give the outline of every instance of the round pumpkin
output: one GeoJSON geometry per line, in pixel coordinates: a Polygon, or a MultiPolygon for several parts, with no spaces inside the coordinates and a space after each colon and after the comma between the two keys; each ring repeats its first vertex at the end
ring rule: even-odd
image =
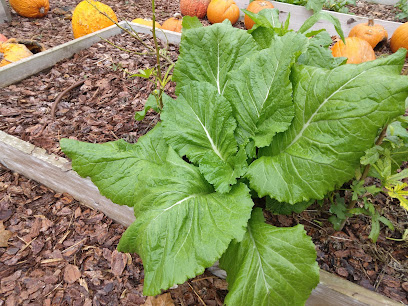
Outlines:
{"type": "Polygon", "coordinates": [[[387,41],[388,37],[388,34],[384,27],[380,25],[376,24],[374,24],[374,20],[373,19],[369,19],[368,23],[364,23],[358,24],[352,28],[349,34],[349,37],[358,37],[363,39],[367,41],[373,48],[377,46],[377,44],[383,41],[387,41]]]}
{"type": "Polygon", "coordinates": [[[196,16],[201,19],[205,17],[209,3],[212,1],[210,0],[180,0],[180,10],[182,15],[195,16],[196,16]]]}
{"type": "Polygon", "coordinates": [[[238,20],[240,15],[240,11],[238,7],[235,2],[236,1],[230,0],[212,0],[209,5],[207,9],[207,16],[208,20],[212,23],[222,23],[225,19],[229,19],[232,24],[235,24],[238,20]]]}
{"type": "MultiPolygon", "coordinates": [[[[140,18],[135,18],[137,19],[132,20],[132,23],[135,23],[144,25],[148,26],[153,27],[153,22],[152,20],[148,20],[140,18]]],[[[160,24],[156,21],[155,23],[155,27],[158,28],[162,28],[160,24]]]]}
{"type": "Polygon", "coordinates": [[[112,25],[116,22],[118,21],[116,16],[112,9],[109,6],[97,1],[91,0],[84,0],[78,4],[74,10],[72,17],[72,25],[74,38],[78,38],[97,31],[112,25]],[[109,18],[102,14],[105,13],[109,18]]]}
{"type": "MultiPolygon", "coordinates": [[[[257,0],[255,0],[248,5],[247,10],[253,13],[257,13],[262,10],[268,8],[270,9],[275,7],[269,1],[257,0]]],[[[250,29],[254,26],[255,22],[247,15],[245,15],[244,20],[245,27],[249,30],[250,29]]]]}
{"type": "MultiPolygon", "coordinates": [[[[406,22],[398,27],[393,34],[390,40],[390,47],[392,51],[392,52],[396,52],[399,48],[404,48],[408,50],[408,22],[406,22]]],[[[407,56],[408,58],[408,54],[407,52],[407,56]]]]}
{"type": "Polygon", "coordinates": [[[338,41],[331,49],[333,57],[348,57],[347,64],[357,64],[368,61],[375,60],[376,58],[374,51],[370,44],[366,41],[360,38],[356,37],[349,37],[345,38],[345,45],[342,40],[338,41]]]}
{"type": "Polygon", "coordinates": [[[34,18],[38,18],[43,17],[48,13],[49,9],[49,0],[9,0],[10,5],[17,13],[18,14],[24,17],[34,18]]]}
{"type": "Polygon", "coordinates": [[[168,19],[162,24],[162,29],[172,31],[181,33],[182,29],[182,22],[181,15],[179,14],[175,14],[175,16],[168,19]]]}

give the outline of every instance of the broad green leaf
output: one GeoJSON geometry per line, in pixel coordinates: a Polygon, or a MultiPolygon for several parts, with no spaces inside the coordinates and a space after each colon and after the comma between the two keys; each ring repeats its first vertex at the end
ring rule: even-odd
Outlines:
{"type": "MultiPolygon", "coordinates": [[[[257,26],[259,26],[271,29],[277,29],[281,28],[281,24],[279,20],[279,10],[275,9],[271,9],[267,8],[269,9],[265,9],[261,10],[259,13],[254,13],[245,9],[240,10],[246,14],[247,15],[254,21],[257,26]]],[[[250,29],[247,33],[250,33],[254,30],[250,29]]]]}
{"type": "Polygon", "coordinates": [[[133,207],[137,201],[136,196],[138,183],[140,182],[139,175],[143,169],[148,169],[154,164],[161,164],[167,153],[168,147],[163,138],[159,126],[156,126],[153,130],[140,138],[136,144],[131,144],[122,140],[100,144],[87,143],[69,139],[61,139],[60,143],[62,151],[72,160],[72,167],[81,177],[90,177],[92,181],[98,188],[101,194],[118,204],[133,207]]]}
{"type": "Polygon", "coordinates": [[[196,16],[184,16],[182,20],[182,27],[183,31],[189,30],[191,29],[204,27],[196,16]]]}
{"type": "Polygon", "coordinates": [[[220,261],[220,266],[227,271],[227,279],[229,286],[229,292],[225,300],[226,305],[239,305],[252,306],[275,305],[279,306],[286,305],[303,305],[309,296],[312,290],[319,283],[319,270],[316,260],[316,251],[310,237],[306,233],[301,224],[291,228],[278,228],[265,223],[261,209],[256,207],[248,224],[248,230],[241,242],[233,241],[230,245],[220,261]]]}
{"type": "Polygon", "coordinates": [[[331,70],[301,65],[293,69],[292,78],[294,85],[295,116],[292,124],[288,130],[275,136],[271,146],[261,152],[262,157],[250,165],[247,175],[251,183],[251,187],[256,190],[261,197],[267,195],[281,202],[294,203],[311,199],[322,199],[326,194],[353,177],[364,151],[372,147],[379,130],[394,118],[405,112],[405,100],[408,95],[408,77],[399,75],[405,59],[405,52],[398,51],[394,55],[358,65],[344,65],[331,70]]]}
{"type": "Polygon", "coordinates": [[[275,34],[276,34],[274,30],[269,28],[261,27],[255,27],[251,33],[251,34],[258,45],[260,49],[264,49],[269,48],[272,44],[274,40],[275,34]]]}
{"type": "Polygon", "coordinates": [[[291,68],[297,57],[307,45],[308,39],[302,35],[291,32],[282,37],[276,37],[271,47],[263,50],[251,58],[251,60],[242,65],[238,71],[234,71],[230,76],[230,81],[225,91],[224,95],[230,102],[234,110],[234,114],[238,124],[236,132],[240,144],[244,144],[250,139],[254,139],[256,147],[261,147],[268,146],[275,134],[286,130],[291,123],[294,113],[294,107],[292,97],[292,84],[289,79],[291,68]]]}
{"type": "Polygon", "coordinates": [[[227,82],[227,73],[238,68],[247,58],[252,53],[257,51],[258,47],[250,34],[243,30],[238,29],[224,23],[219,24],[215,24],[209,27],[205,27],[189,30],[183,33],[180,48],[180,54],[173,73],[173,80],[183,86],[192,81],[203,81],[208,82],[215,86],[221,95],[227,82]]]}
{"type": "Polygon", "coordinates": [[[315,200],[311,200],[297,203],[296,204],[282,203],[274,199],[269,198],[271,197],[266,197],[266,209],[276,215],[290,215],[294,212],[295,213],[301,213],[315,202],[315,200]]]}
{"type": "Polygon", "coordinates": [[[343,57],[339,58],[337,57],[333,57],[332,53],[329,47],[332,43],[332,40],[329,34],[325,31],[324,31],[317,34],[309,39],[309,43],[306,51],[299,57],[298,62],[302,64],[324,68],[332,69],[346,63],[347,58],[343,57]]]}
{"type": "Polygon", "coordinates": [[[307,2],[305,8],[311,10],[313,10],[315,14],[316,13],[321,11],[325,2],[325,0],[307,0],[307,2]]]}
{"type": "Polygon", "coordinates": [[[236,123],[232,113],[232,108],[226,99],[219,94],[214,86],[205,82],[191,82],[180,90],[180,94],[177,100],[165,105],[162,115],[164,136],[169,144],[182,156],[186,156],[194,163],[198,163],[203,174],[210,183],[214,184],[217,191],[228,192],[231,185],[236,184],[236,178],[242,176],[246,169],[246,158],[245,154],[236,157],[238,149],[234,134],[236,123]],[[238,170],[234,172],[234,166],[238,170]]]}
{"type": "Polygon", "coordinates": [[[344,34],[341,27],[340,21],[335,17],[329,13],[327,12],[321,11],[314,14],[305,21],[298,31],[300,33],[304,33],[312,27],[320,20],[326,20],[332,23],[336,31],[344,43],[344,34]]]}
{"type": "Polygon", "coordinates": [[[141,175],[144,179],[138,186],[135,196],[138,202],[135,206],[136,221],[125,231],[118,245],[118,250],[124,252],[137,252],[143,260],[145,277],[143,295],[158,295],[162,289],[167,289],[175,284],[181,283],[203,272],[205,268],[210,267],[224,252],[232,239],[241,240],[246,230],[247,221],[250,217],[253,203],[250,197],[249,190],[244,184],[235,185],[228,194],[216,193],[211,185],[207,183],[196,167],[184,161],[173,149],[169,147],[169,151],[162,165],[156,165],[144,171],[141,175]]]}

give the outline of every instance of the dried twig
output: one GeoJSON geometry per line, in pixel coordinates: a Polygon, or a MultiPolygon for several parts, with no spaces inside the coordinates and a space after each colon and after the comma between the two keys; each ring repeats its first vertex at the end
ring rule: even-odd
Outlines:
{"type": "Polygon", "coordinates": [[[58,96],[54,102],[51,109],[51,116],[54,120],[55,116],[56,109],[58,105],[58,104],[66,93],[67,93],[71,90],[81,85],[86,81],[84,80],[80,80],[72,85],[66,89],[59,95],[58,96]]]}
{"type": "Polygon", "coordinates": [[[187,283],[193,291],[198,298],[201,303],[205,306],[206,306],[205,302],[203,300],[200,296],[188,281],[187,283]]]}

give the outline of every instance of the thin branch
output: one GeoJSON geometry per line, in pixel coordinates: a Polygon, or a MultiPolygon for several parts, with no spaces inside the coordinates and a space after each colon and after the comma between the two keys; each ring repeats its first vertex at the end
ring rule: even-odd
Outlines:
{"type": "Polygon", "coordinates": [[[59,103],[66,93],[67,93],[71,90],[81,85],[85,82],[85,80],[81,80],[73,84],[62,92],[56,99],[53,104],[51,110],[51,116],[54,120],[55,116],[56,109],[59,103]]]}
{"type": "MultiPolygon", "coordinates": [[[[381,145],[386,135],[388,125],[386,125],[381,132],[375,144],[377,146],[381,145]]],[[[367,164],[364,169],[362,176],[361,175],[360,181],[364,181],[367,177],[371,166],[370,164],[367,164]]],[[[352,200],[349,204],[347,208],[348,211],[354,208],[357,202],[357,200],[352,200]]],[[[341,231],[344,227],[348,219],[347,217],[346,219],[344,219],[340,226],[339,231],[341,231]]]]}
{"type": "MultiPolygon", "coordinates": [[[[141,43],[141,44],[152,52],[154,53],[155,52],[154,48],[151,47],[146,44],[139,36],[137,32],[135,32],[131,26],[129,27],[133,30],[131,31],[121,26],[118,22],[114,20],[104,12],[100,11],[95,5],[88,0],[86,0],[90,5],[96,9],[99,13],[103,15],[107,18],[123,31],[130,35],[141,43]]],[[[163,55],[159,55],[162,57],[168,62],[171,64],[173,63],[170,58],[167,57],[163,55]]]]}

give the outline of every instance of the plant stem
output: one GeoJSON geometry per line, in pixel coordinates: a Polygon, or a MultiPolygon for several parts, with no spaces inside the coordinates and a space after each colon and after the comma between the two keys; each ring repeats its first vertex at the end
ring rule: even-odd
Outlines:
{"type": "Polygon", "coordinates": [[[155,22],[156,24],[155,5],[155,0],[152,0],[152,9],[153,17],[152,15],[153,25],[153,30],[152,35],[153,33],[153,39],[155,46],[157,62],[157,73],[156,78],[157,78],[156,82],[158,83],[157,86],[159,91],[158,98],[158,106],[160,110],[163,108],[162,95],[162,91],[163,89],[161,83],[162,85],[162,77],[160,59],[160,51],[157,40],[156,33],[156,27],[155,22]]]}
{"type": "MultiPolygon", "coordinates": [[[[130,26],[128,22],[127,23],[130,28],[132,31],[123,27],[104,12],[100,11],[95,5],[88,0],[86,0],[90,5],[96,9],[99,13],[103,15],[116,25],[119,28],[140,42],[141,44],[152,52],[154,52],[154,49],[146,44],[138,35],[138,33],[130,26]]],[[[168,57],[162,54],[163,55],[159,55],[164,58],[169,64],[173,64],[173,61],[168,57]]]]}
{"type": "MultiPolygon", "coordinates": [[[[382,144],[384,138],[385,138],[388,125],[386,125],[381,132],[376,142],[375,143],[376,146],[378,146],[382,144]]],[[[360,179],[360,181],[364,181],[367,177],[371,166],[370,164],[367,164],[364,169],[364,170],[360,179]]],[[[347,210],[348,208],[348,211],[354,208],[357,202],[357,200],[352,200],[348,205],[347,210]]],[[[340,226],[339,231],[341,231],[344,227],[348,219],[347,217],[346,219],[344,219],[340,226]]]]}

